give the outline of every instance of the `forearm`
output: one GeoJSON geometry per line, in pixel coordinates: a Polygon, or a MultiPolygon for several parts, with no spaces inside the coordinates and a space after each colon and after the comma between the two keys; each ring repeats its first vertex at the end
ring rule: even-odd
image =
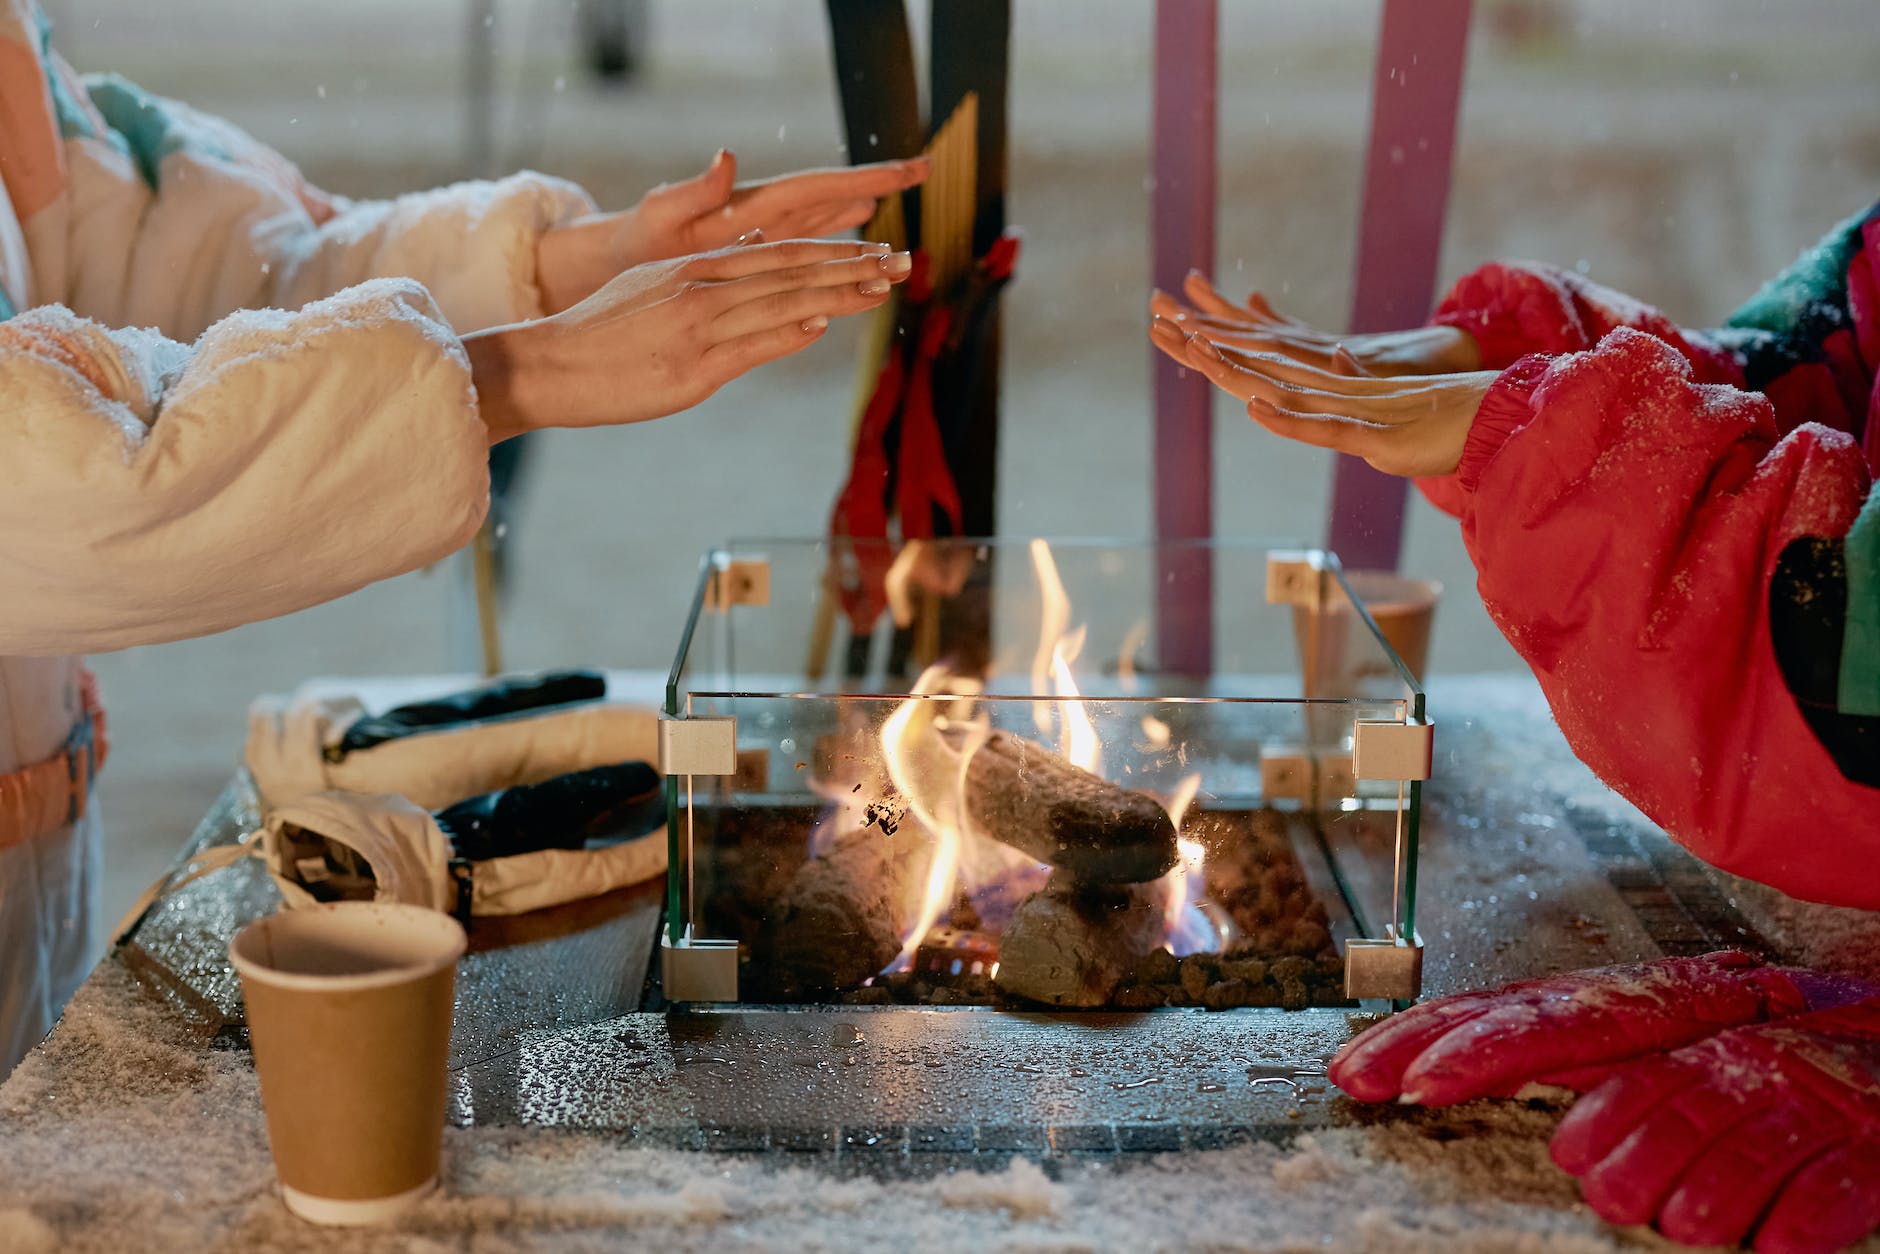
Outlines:
{"type": "Polygon", "coordinates": [[[464,336],[462,342],[468,363],[488,444],[492,446],[531,430],[538,425],[530,419],[532,400],[526,326],[492,328],[464,336]]]}

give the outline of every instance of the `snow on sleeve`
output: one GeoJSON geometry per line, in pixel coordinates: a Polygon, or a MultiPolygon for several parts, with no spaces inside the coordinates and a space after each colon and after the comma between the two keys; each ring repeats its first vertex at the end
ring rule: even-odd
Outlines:
{"type": "Polygon", "coordinates": [[[0,326],[0,598],[0,654],[95,652],[204,634],[309,606],[438,559],[466,543],[487,508],[487,442],[462,348],[422,289],[407,280],[367,283],[294,313],[251,311],[225,318],[189,349],[148,331],[111,331],[54,306],[33,310],[0,326]]]}
{"type": "Polygon", "coordinates": [[[545,312],[537,283],[535,246],[545,230],[594,210],[592,202],[573,183],[524,172],[498,182],[469,182],[386,201],[351,204],[311,233],[291,232],[275,251],[279,258],[269,292],[274,302],[290,308],[325,292],[377,275],[405,275],[419,279],[429,289],[448,321],[461,332],[539,317],[545,312]]]}
{"type": "Polygon", "coordinates": [[[1880,889],[1871,872],[1880,844],[1871,816],[1880,794],[1846,779],[1805,723],[1774,656],[1767,600],[1770,579],[1783,547],[1799,536],[1843,536],[1870,488],[1859,449],[1847,434],[1808,424],[1779,437],[1769,401],[1760,395],[1694,381],[1691,366],[1666,343],[1633,330],[1620,328],[1589,352],[1526,360],[1507,371],[1483,406],[1456,477],[1469,492],[1462,523],[1486,608],[1538,677],[1569,744],[1596,773],[1701,858],[1804,898],[1874,908],[1880,889]]]}
{"type": "Polygon", "coordinates": [[[1497,262],[1482,266],[1457,281],[1431,318],[1432,324],[1462,328],[1476,340],[1484,367],[1503,370],[1525,355],[1589,350],[1611,331],[1623,327],[1642,331],[1670,345],[1691,364],[1698,382],[1742,383],[1741,372],[1732,354],[1695,332],[1686,331],[1653,306],[1569,270],[1534,262],[1497,262]]]}
{"type": "Polygon", "coordinates": [[[295,309],[371,278],[412,277],[430,288],[446,320],[461,333],[541,315],[535,272],[536,243],[544,230],[594,210],[585,192],[562,180],[525,172],[497,182],[470,182],[384,201],[351,202],[313,189],[290,162],[231,124],[113,76],[89,76],[83,86],[104,130],[66,139],[69,186],[58,239],[39,239],[35,264],[52,283],[47,298],[114,325],[153,325],[178,338],[192,338],[233,310],[269,305],[295,309]]]}

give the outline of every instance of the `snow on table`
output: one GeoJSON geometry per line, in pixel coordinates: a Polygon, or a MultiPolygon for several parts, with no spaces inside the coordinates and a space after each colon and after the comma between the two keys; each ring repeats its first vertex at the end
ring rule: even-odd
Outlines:
{"type": "MultiPolygon", "coordinates": [[[[1431,1111],[1362,1107],[1296,1080],[1343,1035],[1343,1017],[1302,1012],[1281,1029],[1222,1016],[1139,1017],[1135,1037],[1058,1036],[1043,1016],[976,1033],[959,1017],[949,1027],[985,1039],[956,1060],[1027,1050],[990,1088],[969,1070],[908,1066],[900,1083],[927,1086],[906,1109],[1006,1097],[1005,1139],[986,1136],[985,1111],[969,1112],[979,1132],[955,1145],[873,1144],[859,1130],[806,1154],[773,1131],[711,1152],[650,1144],[627,1118],[584,1131],[526,1089],[565,1083],[580,1061],[602,1071],[635,1031],[664,1032],[660,1066],[610,1073],[628,1112],[675,1076],[700,1024],[636,1014],[602,1023],[529,1029],[505,1066],[513,1088],[507,1101],[461,1110],[447,1132],[444,1189],[391,1227],[366,1232],[318,1229],[289,1216],[277,1198],[251,1062],[205,1014],[114,957],[101,964],[49,1039],[0,1088],[0,1252],[163,1249],[380,1250],[826,1249],[999,1250],[1189,1249],[1480,1252],[1672,1249],[1648,1231],[1609,1229],[1578,1202],[1575,1184],[1549,1164],[1545,1146],[1562,1108],[1547,1095],[1431,1111]],[[1107,1095],[1134,1113],[1099,1142],[1051,1133],[1051,1111],[1079,1111],[1079,1086],[1124,1084],[1095,1063],[1146,1056],[1142,1023],[1166,1039],[1156,1082],[1107,1095]],[[1274,1066],[1254,1060],[1236,1077],[1208,1066],[1244,1021],[1249,1059],[1272,1031],[1274,1066]]],[[[1740,943],[1825,965],[1880,975],[1880,929],[1872,915],[1807,906],[1697,867],[1571,760],[1528,681],[1472,679],[1435,684],[1439,763],[1425,827],[1420,927],[1429,946],[1426,991],[1442,992],[1522,975],[1740,943]]],[[[747,1092],[813,1084],[818,1073],[750,1049],[747,1092]]],[[[234,919],[208,910],[197,921],[212,931],[234,919]]],[[[722,1033],[731,1052],[755,1019],[722,1033]]],[[[816,1015],[818,1029],[838,1028],[838,1015],[816,1015]]],[[[718,1084],[729,1103],[742,1086],[718,1084]]]]}

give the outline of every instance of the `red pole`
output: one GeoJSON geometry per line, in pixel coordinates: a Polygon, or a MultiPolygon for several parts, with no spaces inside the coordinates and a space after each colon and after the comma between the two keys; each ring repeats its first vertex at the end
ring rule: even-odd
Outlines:
{"type": "MultiPolygon", "coordinates": [[[[1373,86],[1371,129],[1362,202],[1355,286],[1349,329],[1354,333],[1394,329],[1421,324],[1434,300],[1471,12],[1471,0],[1385,0],[1373,86]]],[[[1408,481],[1380,473],[1356,457],[1337,458],[1327,542],[1349,568],[1396,569],[1400,560],[1408,481]]]]}
{"type": "MultiPolygon", "coordinates": [[[[1153,135],[1153,283],[1177,293],[1189,267],[1211,272],[1214,254],[1217,153],[1217,0],[1156,0],[1153,135]]],[[[1154,519],[1157,542],[1157,655],[1164,672],[1201,677],[1211,672],[1213,633],[1212,555],[1205,542],[1213,537],[1211,389],[1205,379],[1152,350],[1154,377],[1154,519]]]]}

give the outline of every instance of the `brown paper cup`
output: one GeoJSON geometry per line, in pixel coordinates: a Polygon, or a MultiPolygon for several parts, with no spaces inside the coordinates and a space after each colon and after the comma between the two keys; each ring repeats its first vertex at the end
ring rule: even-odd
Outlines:
{"type": "Polygon", "coordinates": [[[282,912],[248,925],[230,943],[230,957],[241,976],[251,1040],[277,1173],[289,1209],[316,1223],[353,1225],[383,1222],[423,1198],[437,1182],[445,1109],[455,967],[467,944],[463,928],[448,915],[414,906],[371,902],[338,902],[282,912]]]}
{"type": "MultiPolygon", "coordinates": [[[[1316,611],[1305,606],[1294,606],[1294,626],[1305,697],[1359,697],[1380,681],[1391,687],[1397,682],[1396,672],[1365,635],[1352,608],[1342,595],[1316,611]]],[[[1424,677],[1434,612],[1442,590],[1439,582],[1405,577],[1388,571],[1346,571],[1343,576],[1353,595],[1365,605],[1385,639],[1420,683],[1424,677]]]]}
{"type": "Polygon", "coordinates": [[[1360,570],[1345,572],[1345,579],[1353,594],[1364,604],[1387,641],[1420,684],[1424,676],[1434,612],[1442,590],[1440,582],[1412,578],[1388,572],[1360,570]]]}

